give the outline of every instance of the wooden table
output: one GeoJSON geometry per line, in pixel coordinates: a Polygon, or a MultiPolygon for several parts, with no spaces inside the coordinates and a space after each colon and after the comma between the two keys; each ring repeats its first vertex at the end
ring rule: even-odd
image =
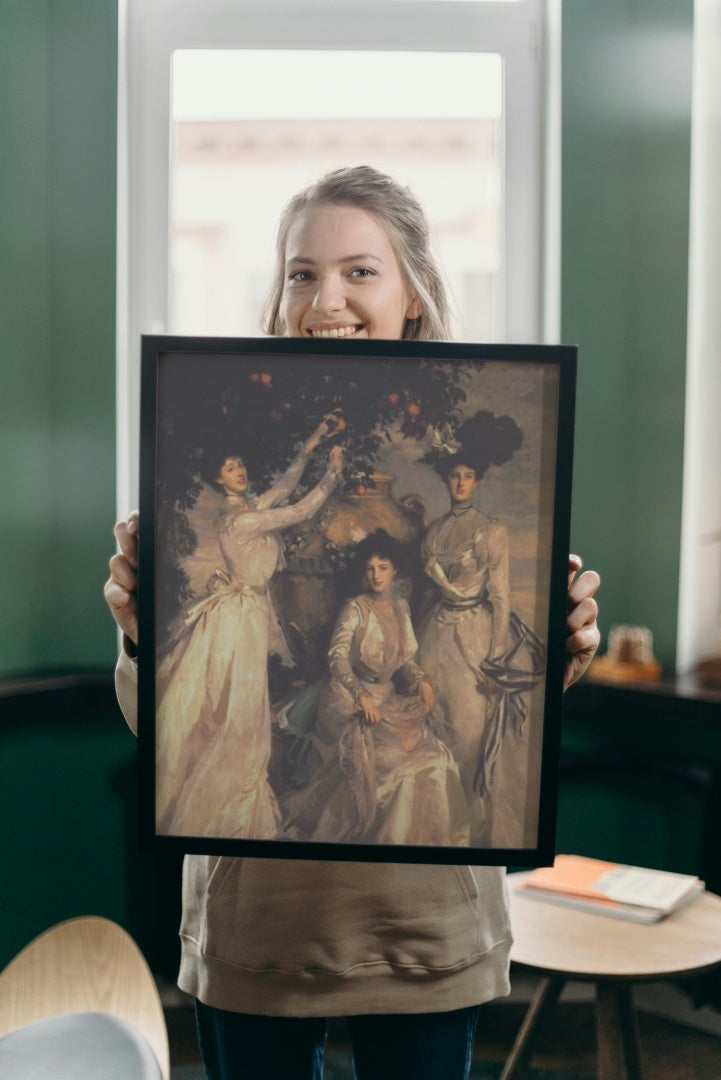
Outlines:
{"type": "Polygon", "coordinates": [[[637,1027],[632,998],[632,984],[693,975],[721,966],[721,897],[707,892],[656,924],[642,924],[578,910],[526,897],[516,887],[525,874],[508,874],[514,944],[510,959],[542,976],[503,1071],[500,1080],[520,1080],[531,1057],[536,1033],[567,981],[594,982],[596,989],[596,1020],[599,1080],[642,1080],[637,1027]]]}

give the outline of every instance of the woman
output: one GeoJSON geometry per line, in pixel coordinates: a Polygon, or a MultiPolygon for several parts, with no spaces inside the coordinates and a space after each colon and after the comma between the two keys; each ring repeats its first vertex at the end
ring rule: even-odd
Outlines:
{"type": "Polygon", "coordinates": [[[489,466],[507,463],[521,444],[523,434],[511,418],[482,411],[460,426],[455,439],[460,444],[456,452],[435,457],[435,467],[445,480],[451,502],[450,512],[430,525],[422,543],[424,571],[437,588],[438,597],[419,634],[421,664],[435,683],[439,700],[452,734],[452,743],[472,814],[472,844],[482,846],[491,844],[489,804],[480,797],[478,777],[488,736],[491,704],[500,691],[483,669],[484,662],[502,659],[511,644],[508,531],[504,526],[473,507],[473,493],[489,466]]]}
{"type": "MultiPolygon", "coordinates": [[[[468,1075],[478,1005],[509,992],[508,966],[511,940],[503,871],[497,868],[283,861],[189,856],[185,857],[180,985],[195,997],[201,1047],[208,1077],[242,1076],[254,1080],[320,1077],[328,1016],[348,1016],[358,1080],[457,1080],[468,1075]]],[[[441,277],[430,252],[428,227],[420,202],[406,189],[368,166],[333,172],[292,199],[280,222],[274,283],[265,328],[275,335],[429,339],[450,337],[448,309],[441,277]]],[[[121,552],[113,558],[105,598],[130,643],[119,659],[116,688],[130,724],[135,720],[136,675],[130,655],[137,640],[136,582],[138,517],[134,513],[114,530],[121,552]]],[[[581,560],[570,559],[566,685],[581,677],[599,645],[594,594],[599,577],[591,571],[576,578],[581,560]]]]}
{"type": "Polygon", "coordinates": [[[342,448],[332,448],[327,473],[315,488],[295,504],[279,507],[296,489],[310,455],[330,429],[324,421],[310,437],[286,471],[268,491],[256,498],[249,497],[247,468],[239,455],[223,455],[208,477],[225,493],[225,504],[217,518],[217,535],[225,566],[215,569],[208,582],[208,595],[187,612],[177,641],[157,671],[156,748],[156,816],[158,833],[171,835],[264,838],[275,837],[280,818],[278,807],[266,775],[271,747],[271,721],[267,675],[271,610],[268,586],[273,575],[283,564],[282,543],[276,530],[307,520],[320,509],[335,488],[342,463],[342,448]]]}
{"type": "Polygon", "coordinates": [[[323,762],[308,788],[289,798],[283,836],[312,841],[394,844],[469,845],[468,811],[456,763],[437,733],[444,725],[431,682],[414,661],[417,646],[407,601],[401,594],[396,576],[403,556],[401,545],[380,528],[357,545],[353,561],[362,571],[365,590],[345,604],[338,615],[329,650],[330,677],[320,693],[315,745],[323,762]]]}

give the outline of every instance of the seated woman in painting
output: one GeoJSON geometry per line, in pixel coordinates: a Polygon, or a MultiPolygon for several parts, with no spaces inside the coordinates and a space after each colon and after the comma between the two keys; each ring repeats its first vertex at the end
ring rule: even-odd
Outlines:
{"type": "Polygon", "coordinates": [[[299,840],[383,844],[465,845],[469,843],[468,811],[457,766],[441,737],[443,722],[432,684],[414,661],[417,646],[407,601],[402,595],[397,573],[402,563],[402,547],[383,530],[377,530],[358,545],[353,559],[364,588],[341,608],[329,648],[329,675],[320,692],[314,742],[321,762],[308,787],[286,798],[283,836],[299,840]]]}
{"type": "Polygon", "coordinates": [[[220,455],[207,477],[226,496],[217,520],[218,541],[224,564],[211,574],[207,595],[188,611],[172,648],[156,672],[156,814],[158,833],[186,836],[274,838],[280,818],[278,806],[267,775],[271,744],[271,721],[267,669],[272,608],[268,588],[274,573],[283,566],[282,543],[277,530],[306,521],[321,509],[337,485],[343,462],[343,450],[337,445],[330,450],[327,473],[313,489],[295,503],[282,505],[297,488],[310,456],[332,429],[324,420],[303,445],[293,462],[271,488],[256,498],[250,497],[248,473],[243,459],[235,453],[220,455]]]}

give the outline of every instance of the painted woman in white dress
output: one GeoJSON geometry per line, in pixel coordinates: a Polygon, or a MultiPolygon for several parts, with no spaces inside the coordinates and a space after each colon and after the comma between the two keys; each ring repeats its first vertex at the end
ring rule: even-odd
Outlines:
{"type": "Polygon", "coordinates": [[[397,568],[402,558],[402,547],[381,529],[368,536],[356,549],[355,560],[366,589],[343,605],[339,614],[329,649],[330,674],[320,693],[314,741],[320,764],[307,789],[288,798],[284,836],[312,841],[468,846],[469,838],[468,810],[455,759],[439,736],[444,724],[431,682],[416,663],[417,643],[411,623],[409,607],[397,583],[397,568]]]}
{"type": "Polygon", "coordinates": [[[511,418],[481,411],[459,427],[453,452],[435,458],[434,464],[446,483],[451,499],[450,512],[430,525],[422,543],[422,556],[425,573],[437,588],[438,598],[420,628],[419,663],[432,681],[451,732],[451,743],[471,808],[472,844],[483,845],[489,843],[489,810],[479,795],[478,776],[488,734],[488,719],[491,696],[499,691],[482,670],[484,662],[501,658],[511,645],[511,592],[509,578],[509,541],[507,528],[473,506],[473,493],[489,466],[507,463],[521,444],[522,432],[511,418]]]}
{"type": "Polygon", "coordinates": [[[269,589],[271,578],[283,565],[283,543],[277,531],[307,520],[320,510],[337,485],[344,455],[340,446],[331,448],[327,473],[311,491],[294,504],[282,505],[295,491],[312,452],[333,428],[323,421],[305,443],[284,474],[265,493],[253,499],[248,493],[248,473],[241,457],[231,454],[219,460],[215,483],[225,492],[225,504],[217,520],[218,541],[224,562],[209,578],[208,595],[187,612],[179,637],[157,670],[156,745],[156,820],[159,834],[244,838],[274,838],[281,818],[267,775],[271,744],[271,721],[267,669],[272,610],[269,589]]]}

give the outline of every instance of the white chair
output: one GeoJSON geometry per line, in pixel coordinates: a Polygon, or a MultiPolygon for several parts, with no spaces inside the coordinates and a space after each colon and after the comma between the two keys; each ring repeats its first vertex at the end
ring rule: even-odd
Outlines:
{"type": "Polygon", "coordinates": [[[154,979],[140,950],[126,931],[110,920],[94,916],[84,916],[56,924],[33,940],[0,972],[0,1076],[20,1080],[150,1080],[170,1080],[168,1039],[164,1015],[154,979]]]}

